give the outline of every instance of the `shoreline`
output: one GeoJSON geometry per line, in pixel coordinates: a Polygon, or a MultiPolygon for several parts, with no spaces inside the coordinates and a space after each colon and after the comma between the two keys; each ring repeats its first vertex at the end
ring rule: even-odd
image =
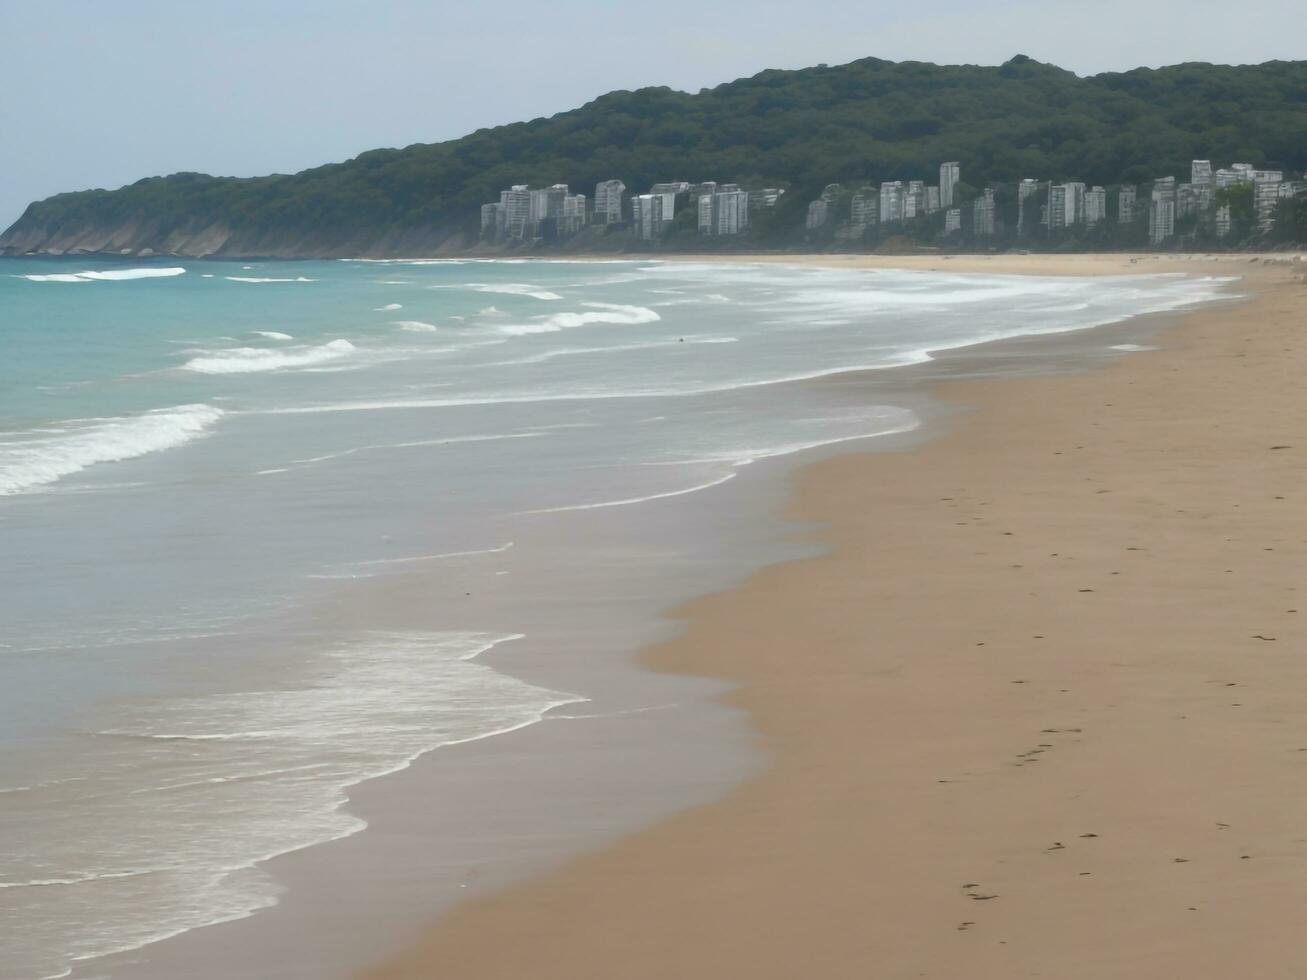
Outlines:
{"type": "MultiPolygon", "coordinates": [[[[769,566],[740,587],[683,605],[684,633],[641,654],[641,664],[656,671],[712,677],[739,685],[723,700],[746,711],[768,754],[767,769],[719,802],[697,807],[544,876],[459,906],[438,922],[415,948],[368,975],[376,978],[517,975],[526,968],[541,976],[844,975],[877,962],[887,975],[1014,976],[1033,968],[1067,976],[1156,976],[1159,948],[1172,964],[1184,952],[1190,976],[1226,976],[1230,965],[1197,939],[1221,934],[1191,896],[1179,911],[1137,907],[1140,896],[1190,894],[1172,876],[1181,865],[1201,865],[1217,843],[1191,825],[1176,829],[1172,807],[1134,827],[1125,794],[1095,801],[1078,835],[1069,824],[1076,795],[1119,776],[1136,792],[1155,774],[1146,761],[1124,761],[1113,733],[1047,719],[1111,714],[1102,698],[1125,699],[1144,743],[1199,768],[1182,789],[1206,797],[1223,788],[1150,709],[1074,631],[1088,594],[1105,592],[1123,556],[1099,551],[1075,519],[1032,503],[988,467],[981,446],[1007,458],[1031,452],[995,433],[1002,420],[1041,439],[1105,437],[1104,422],[1071,418],[1067,396],[1100,403],[1106,388],[1123,415],[1136,380],[1166,373],[1226,368],[1209,350],[1229,325],[1274,305],[1300,286],[1279,271],[1256,277],[1260,295],[1234,310],[1228,305],[1182,314],[1165,353],[1075,375],[945,382],[930,389],[967,417],[912,453],[844,452],[803,469],[789,519],[822,523],[829,554],[769,566]],[[1052,533],[1094,554],[1071,569],[1098,586],[1043,599],[1048,609],[1015,607],[999,567],[1035,566],[1024,540],[1053,556],[1052,533]],[[977,467],[992,512],[953,515],[970,487],[940,497],[894,493],[884,487],[921,486],[923,475],[959,477],[958,459],[977,467]],[[986,549],[1013,545],[990,532],[999,511],[1011,532],[1030,561],[995,565],[992,555],[958,552],[956,539],[982,533],[986,549]],[[794,667],[796,613],[822,639],[819,677],[794,667]],[[1172,828],[1180,839],[1157,867],[1140,868],[1140,847],[1172,828]],[[937,658],[856,649],[865,635],[887,636],[937,658]],[[1027,638],[1009,637],[996,609],[1044,622],[1027,638]],[[1051,855],[1083,847],[1086,870],[1052,871],[1051,855]],[[887,565],[943,593],[924,597],[889,579],[887,565]],[[1073,656],[1046,660],[1055,622],[1073,656]],[[1130,843],[1126,854],[1091,854],[1085,841],[1130,843]],[[1053,938],[1034,942],[1019,926],[1025,914],[1053,938]],[[1074,775],[1031,778],[1061,757],[1074,775]],[[1058,915],[1068,905],[1095,927],[1078,929],[1058,915]],[[967,596],[968,584],[997,592],[988,603],[967,596]],[[1006,808],[1019,801],[1038,813],[1012,818],[1006,808]],[[870,761],[848,745],[883,747],[870,761]],[[1080,689],[1054,687],[1065,670],[1080,689]],[[960,644],[959,630],[988,638],[960,644]],[[945,805],[944,786],[961,787],[945,805]],[[494,944],[505,931],[519,942],[494,944]],[[978,664],[974,645],[990,647],[978,664]]],[[[1208,703],[1214,680],[1195,691],[1175,661],[1148,609],[1124,595],[1089,622],[1150,638],[1168,653],[1139,658],[1151,697],[1208,703]]],[[[1202,459],[1166,459],[1138,474],[1114,465],[1109,453],[1093,463],[1114,482],[1164,477],[1202,459]]],[[[1177,550],[1212,546],[1148,523],[1105,515],[1177,550]]],[[[1073,492],[1082,481],[1040,462],[1022,470],[1056,493],[1073,492]]],[[[1134,427],[1184,426],[1168,406],[1144,396],[1134,427]]],[[[1262,850],[1254,867],[1296,899],[1306,890],[1262,850]]],[[[1276,666],[1284,670],[1292,615],[1261,610],[1258,619],[1281,640],[1276,666]]],[[[1113,445],[1142,463],[1153,462],[1137,433],[1116,429],[1113,445]]],[[[1045,559],[1037,579],[1020,586],[1040,590],[1067,577],[1067,566],[1045,559]]],[[[1143,575],[1141,585],[1189,613],[1184,592],[1143,575]]],[[[1225,826],[1245,827],[1252,816],[1240,800],[1222,798],[1225,826]]],[[[1198,644],[1206,670],[1252,673],[1198,644]]],[[[1141,504],[1100,485],[1084,505],[1141,504]]],[[[1234,945],[1265,935],[1245,911],[1234,945]]],[[[1272,842],[1241,828],[1239,849],[1254,851],[1272,842]]],[[[1210,573],[1210,561],[1192,560],[1182,578],[1210,573]]],[[[1268,521],[1288,514],[1263,501],[1268,521]]],[[[1214,880],[1209,867],[1202,886],[1245,883],[1214,880]]],[[[1291,789],[1257,783],[1260,793],[1291,789]]]]}
{"type": "MultiPolygon", "coordinates": [[[[294,975],[317,976],[325,963],[377,962],[418,936],[416,928],[452,901],[502,892],[579,854],[610,846],[639,829],[725,794],[759,768],[756,736],[739,719],[739,707],[718,703],[725,684],[688,673],[652,675],[624,655],[617,664],[569,662],[560,669],[579,681],[560,687],[587,692],[578,678],[593,679],[601,703],[620,705],[638,682],[646,695],[660,684],[686,702],[658,726],[588,720],[585,725],[533,725],[518,733],[430,752],[407,771],[352,788],[348,810],[367,819],[369,832],[274,859],[269,868],[290,890],[283,902],[248,919],[193,931],[105,963],[143,977],[176,975],[190,961],[223,963],[210,975],[229,976],[236,956],[246,977],[271,964],[288,971],[296,944],[286,934],[323,945],[296,967],[294,975]],[[487,782],[520,774],[530,760],[538,775],[510,793],[514,800],[523,792],[548,796],[559,812],[539,825],[496,815],[498,791],[487,782]],[[440,856],[445,844],[481,824],[491,816],[480,837],[502,834],[520,852],[523,832],[549,827],[527,860],[502,861],[485,842],[470,838],[477,855],[440,856]],[[356,924],[360,906],[399,920],[380,929],[374,917],[362,949],[335,958],[332,936],[352,928],[345,903],[325,902],[323,892],[343,885],[351,891],[356,924]],[[405,863],[425,867],[430,878],[458,876],[428,896],[396,882],[391,869],[405,863]],[[470,787],[475,797],[446,815],[448,797],[440,796],[440,815],[433,821],[426,801],[436,792],[470,787]],[[631,782],[622,760],[641,759],[647,779],[626,786],[616,809],[610,783],[631,782]],[[561,795],[548,772],[561,760],[566,775],[561,795]],[[576,761],[593,757],[600,744],[609,758],[597,769],[576,761]],[[559,815],[568,826],[562,835],[553,824],[559,815]],[[574,799],[560,806],[554,797],[570,794],[574,799]],[[402,913],[394,895],[405,895],[402,913]]],[[[1065,333],[1012,338],[934,352],[932,361],[888,371],[848,371],[800,383],[835,387],[851,405],[876,400],[910,401],[925,423],[918,432],[840,445],[756,464],[730,499],[768,504],[749,521],[771,528],[772,554],[751,563],[764,568],[813,549],[813,540],[778,512],[796,473],[814,459],[842,458],[851,452],[895,453],[952,430],[954,416],[972,409],[952,401],[943,404],[921,391],[962,379],[995,375],[1080,373],[1124,355],[1110,349],[1113,338],[1143,341],[1185,312],[1137,315],[1124,322],[1065,333]]],[[[559,670],[511,644],[484,657],[508,674],[552,687],[559,686],[559,670]]],[[[367,590],[371,598],[350,606],[382,605],[401,620],[422,603],[417,591],[392,582],[367,590]]],[[[616,644],[642,647],[681,631],[680,616],[662,616],[652,632],[616,644]]],[[[995,271],[949,268],[943,271],[995,271]]]]}

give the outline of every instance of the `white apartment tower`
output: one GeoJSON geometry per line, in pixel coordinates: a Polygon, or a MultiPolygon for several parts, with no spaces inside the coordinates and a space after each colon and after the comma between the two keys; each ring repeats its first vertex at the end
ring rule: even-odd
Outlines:
{"type": "Polygon", "coordinates": [[[973,235],[978,236],[993,236],[996,230],[994,193],[992,188],[986,188],[982,195],[973,202],[973,235]]]}
{"type": "Polygon", "coordinates": [[[908,182],[906,193],[904,197],[903,215],[905,220],[926,214],[926,191],[924,181],[913,180],[908,182]]]}
{"type": "Polygon", "coordinates": [[[901,181],[882,183],[880,187],[879,214],[880,223],[884,224],[903,221],[905,215],[904,199],[905,195],[905,188],[901,181]]]}
{"type": "Polygon", "coordinates": [[[822,227],[827,222],[829,207],[827,201],[820,198],[811,202],[808,207],[805,226],[810,231],[822,227]]]}
{"type": "Polygon", "coordinates": [[[855,227],[861,229],[868,225],[877,223],[878,217],[878,195],[873,189],[867,189],[853,194],[850,205],[850,223],[855,227]]]}
{"type": "Polygon", "coordinates": [[[1101,186],[1096,186],[1084,192],[1084,220],[1087,225],[1092,226],[1106,219],[1107,211],[1107,199],[1106,190],[1101,186]]]}
{"type": "Polygon", "coordinates": [[[1027,212],[1028,208],[1037,206],[1037,202],[1030,199],[1037,197],[1043,184],[1038,180],[1031,178],[1024,178],[1018,184],[1018,234],[1024,234],[1028,226],[1027,212]]]}
{"type": "Polygon", "coordinates": [[[1048,208],[1046,216],[1046,224],[1050,230],[1066,227],[1082,222],[1085,217],[1085,185],[1080,182],[1070,182],[1050,186],[1048,208]]]}
{"type": "Polygon", "coordinates": [[[1137,188],[1133,185],[1122,185],[1118,194],[1117,220],[1119,224],[1131,224],[1134,220],[1134,214],[1137,197],[1137,188]]]}
{"type": "Polygon", "coordinates": [[[1149,239],[1152,244],[1158,244],[1174,235],[1176,211],[1176,183],[1174,177],[1164,177],[1154,181],[1151,196],[1149,215],[1149,239]]]}
{"type": "Polygon", "coordinates": [[[700,195],[698,199],[698,228],[700,233],[716,235],[737,235],[747,231],[749,224],[749,194],[734,184],[713,185],[713,192],[700,195]]]}
{"type": "Polygon", "coordinates": [[[960,164],[956,162],[948,162],[941,164],[939,171],[940,205],[946,208],[951,207],[954,203],[957,185],[960,179],[960,164]]]}
{"type": "Polygon", "coordinates": [[[527,226],[531,219],[531,192],[527,185],[513,185],[510,190],[501,191],[499,218],[503,232],[510,238],[519,239],[525,236],[527,226]]]}
{"type": "Polygon", "coordinates": [[[596,183],[594,199],[594,223],[603,225],[620,223],[623,219],[623,204],[626,188],[623,182],[617,178],[596,183]]]}
{"type": "Polygon", "coordinates": [[[654,240],[660,236],[666,224],[671,222],[674,217],[675,193],[670,193],[634,195],[631,200],[634,226],[637,237],[643,240],[654,240]]]}
{"type": "Polygon", "coordinates": [[[961,210],[958,208],[951,208],[946,211],[945,215],[944,234],[949,235],[960,232],[961,228],[961,210]]]}
{"type": "Polygon", "coordinates": [[[1263,232],[1270,230],[1274,222],[1275,212],[1279,202],[1283,173],[1279,171],[1252,171],[1252,178],[1254,193],[1254,209],[1258,229],[1263,232]]]}

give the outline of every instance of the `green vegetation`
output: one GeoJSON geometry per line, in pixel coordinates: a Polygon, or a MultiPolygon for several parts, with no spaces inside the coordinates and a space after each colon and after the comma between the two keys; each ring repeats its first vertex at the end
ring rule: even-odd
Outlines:
{"type": "MultiPolygon", "coordinates": [[[[62,194],[32,205],[0,241],[0,247],[26,250],[74,240],[87,229],[132,228],[129,247],[170,251],[207,228],[222,227],[219,254],[391,254],[474,244],[479,230],[479,206],[510,184],[566,182],[589,195],[596,180],[618,177],[634,190],[669,178],[789,187],[775,211],[757,217],[748,245],[783,245],[803,241],[803,210],[830,183],[854,187],[895,179],[936,181],[940,161],[959,160],[968,193],[990,184],[998,188],[1000,221],[1015,224],[1015,182],[1022,177],[1101,184],[1144,183],[1159,175],[1187,176],[1191,158],[1209,158],[1219,167],[1236,160],[1297,173],[1307,166],[1307,62],[1272,62],[1255,66],[1185,65],[1083,77],[1020,55],[1000,67],[950,66],[866,59],[842,66],[768,72],[692,94],[660,88],[612,92],[578,109],[548,118],[483,130],[449,142],[367,152],[350,161],[287,175],[242,179],[186,174],[146,179],[118,190],[62,194]]],[[[1120,245],[1141,229],[1133,226],[1112,232],[1120,245]]],[[[679,225],[668,243],[696,240],[679,225]]],[[[1045,242],[1040,247],[1091,245],[1087,240],[1045,242]]]]}

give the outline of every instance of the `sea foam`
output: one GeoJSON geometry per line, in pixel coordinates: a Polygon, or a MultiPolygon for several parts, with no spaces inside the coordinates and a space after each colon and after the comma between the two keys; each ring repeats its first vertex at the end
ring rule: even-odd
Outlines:
{"type": "Polygon", "coordinates": [[[205,404],[190,404],[130,417],[68,422],[63,429],[46,429],[38,436],[0,442],[0,495],[15,494],[40,488],[99,463],[123,461],[182,445],[203,434],[223,415],[221,410],[205,404]]]}
{"type": "Polygon", "coordinates": [[[582,305],[597,312],[565,312],[537,318],[530,323],[506,325],[498,328],[501,333],[514,336],[553,332],[596,324],[613,324],[636,325],[658,321],[662,318],[655,310],[640,306],[595,302],[587,302],[582,305]]]}
{"type": "Polygon", "coordinates": [[[254,373],[307,367],[339,359],[353,353],[357,348],[348,340],[338,339],[318,346],[273,350],[262,348],[235,348],[213,352],[193,358],[182,365],[183,369],[199,373],[216,375],[254,373]]]}
{"type": "Polygon", "coordinates": [[[187,269],[179,267],[168,268],[144,268],[113,270],[91,270],[75,273],[43,274],[31,274],[20,277],[33,282],[56,282],[65,283],[103,281],[126,281],[153,278],[168,278],[185,274],[187,269]]]}

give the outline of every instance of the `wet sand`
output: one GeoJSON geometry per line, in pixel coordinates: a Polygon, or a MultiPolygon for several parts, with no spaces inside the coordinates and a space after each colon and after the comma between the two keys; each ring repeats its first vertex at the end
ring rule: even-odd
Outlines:
{"type": "Polygon", "coordinates": [[[1189,314],[1162,338],[1162,348],[1080,375],[943,382],[931,394],[960,408],[941,437],[908,451],[850,454],[811,465],[800,474],[788,517],[818,524],[829,554],[770,567],[737,588],[684,605],[685,632],[642,655],[650,670],[720,678],[736,686],[724,699],[747,713],[768,761],[764,771],[717,802],[695,808],[525,883],[464,903],[435,923],[418,944],[366,975],[372,978],[934,977],[1185,978],[1299,977],[1304,946],[1296,932],[1307,889],[1307,665],[1300,607],[1307,563],[1304,527],[1307,291],[1302,264],[1128,256],[881,259],[820,256],[820,264],[1056,274],[1146,272],[1243,275],[1250,300],[1189,314]]]}

